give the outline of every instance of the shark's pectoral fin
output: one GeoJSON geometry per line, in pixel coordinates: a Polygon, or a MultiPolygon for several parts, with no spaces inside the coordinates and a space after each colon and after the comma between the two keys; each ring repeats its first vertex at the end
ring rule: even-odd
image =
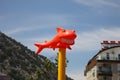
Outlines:
{"type": "Polygon", "coordinates": [[[69,45],[67,48],[71,50],[72,49],[69,45]]]}
{"type": "Polygon", "coordinates": [[[55,50],[55,47],[52,49],[55,50]]]}
{"type": "Polygon", "coordinates": [[[43,42],[47,43],[49,41],[46,40],[43,42]]]}
{"type": "Polygon", "coordinates": [[[55,47],[53,46],[49,46],[49,48],[53,48],[51,49],[55,50],[55,47]]]}

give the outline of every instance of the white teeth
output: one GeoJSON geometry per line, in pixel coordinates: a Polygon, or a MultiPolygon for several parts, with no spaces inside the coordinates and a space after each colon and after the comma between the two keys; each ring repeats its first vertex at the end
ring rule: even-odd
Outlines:
{"type": "Polygon", "coordinates": [[[74,42],[74,40],[67,39],[63,38],[61,38],[61,41],[68,44],[73,44],[74,42]]]}

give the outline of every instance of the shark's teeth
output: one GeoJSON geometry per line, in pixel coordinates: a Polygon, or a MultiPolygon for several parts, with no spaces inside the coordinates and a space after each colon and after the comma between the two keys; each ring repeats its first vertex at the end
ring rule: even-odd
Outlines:
{"type": "Polygon", "coordinates": [[[72,44],[74,43],[74,40],[73,39],[69,39],[61,38],[61,40],[63,43],[72,44]]]}

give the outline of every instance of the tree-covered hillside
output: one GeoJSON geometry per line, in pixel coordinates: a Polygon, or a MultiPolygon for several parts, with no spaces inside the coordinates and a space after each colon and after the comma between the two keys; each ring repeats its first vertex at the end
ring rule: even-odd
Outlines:
{"type": "MultiPolygon", "coordinates": [[[[50,60],[45,57],[40,55],[38,56],[32,51],[26,47],[22,45],[22,44],[7,36],[1,32],[0,33],[0,73],[3,74],[8,75],[6,76],[10,78],[10,80],[57,80],[57,68],[54,63],[53,64],[50,60]]],[[[67,77],[67,80],[73,80],[71,79],[67,77]]]]}

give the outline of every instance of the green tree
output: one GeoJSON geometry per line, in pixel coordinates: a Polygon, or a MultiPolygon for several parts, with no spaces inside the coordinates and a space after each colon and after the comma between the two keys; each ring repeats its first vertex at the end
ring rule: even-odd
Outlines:
{"type": "Polygon", "coordinates": [[[37,68],[36,74],[37,76],[37,80],[40,80],[41,78],[41,72],[40,68],[37,68]]]}

